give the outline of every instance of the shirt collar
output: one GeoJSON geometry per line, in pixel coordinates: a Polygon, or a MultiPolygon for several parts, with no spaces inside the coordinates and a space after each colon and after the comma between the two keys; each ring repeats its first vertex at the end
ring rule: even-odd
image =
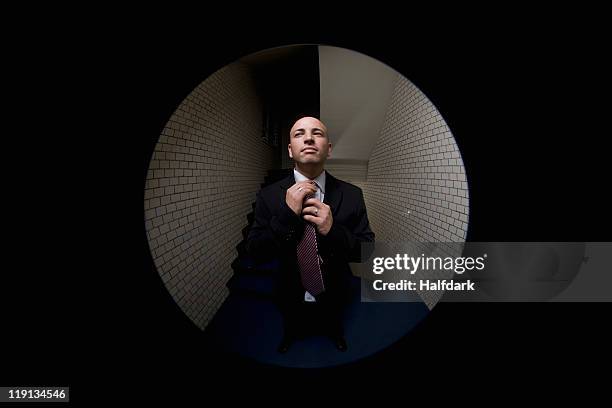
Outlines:
{"type": "MultiPolygon", "coordinates": [[[[325,194],[326,172],[324,169],[319,176],[314,179],[314,180],[319,187],[322,193],[325,194]]],[[[296,182],[306,181],[310,179],[300,173],[294,168],[293,173],[294,171],[294,177],[296,182]]]]}

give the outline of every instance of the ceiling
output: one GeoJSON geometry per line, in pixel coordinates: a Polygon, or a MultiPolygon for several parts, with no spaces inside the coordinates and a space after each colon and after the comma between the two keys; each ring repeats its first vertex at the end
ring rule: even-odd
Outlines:
{"type": "Polygon", "coordinates": [[[399,73],[377,60],[360,53],[342,48],[326,46],[319,46],[320,96],[320,108],[321,120],[327,125],[334,148],[332,155],[332,159],[367,161],[378,139],[399,73]]]}

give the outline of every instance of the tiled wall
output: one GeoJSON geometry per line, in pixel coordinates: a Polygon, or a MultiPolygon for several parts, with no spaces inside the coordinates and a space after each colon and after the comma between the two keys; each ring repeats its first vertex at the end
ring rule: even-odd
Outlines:
{"type": "Polygon", "coordinates": [[[145,192],[145,221],[149,243],[157,270],[170,293],[189,318],[204,329],[227,295],[226,283],[232,273],[230,265],[237,255],[235,247],[242,239],[241,230],[247,223],[247,217],[267,170],[274,167],[273,149],[261,141],[262,123],[261,107],[250,72],[245,65],[236,62],[215,73],[198,86],[180,105],[163,130],[150,163],[145,192]]]}
{"type": "MultiPolygon", "coordinates": [[[[368,163],[367,182],[358,184],[363,188],[371,226],[376,233],[377,241],[386,242],[465,242],[468,225],[468,187],[461,155],[455,140],[441,115],[425,95],[403,76],[398,75],[394,93],[377,143],[374,148],[368,163]]],[[[437,298],[436,293],[423,293],[422,297],[429,304],[437,298]]]]}

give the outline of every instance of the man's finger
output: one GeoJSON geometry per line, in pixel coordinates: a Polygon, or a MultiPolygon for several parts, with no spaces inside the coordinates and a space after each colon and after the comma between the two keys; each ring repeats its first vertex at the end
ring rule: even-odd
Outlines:
{"type": "Polygon", "coordinates": [[[303,199],[308,195],[313,195],[317,192],[313,190],[303,190],[299,192],[303,194],[302,199],[303,199]]]}
{"type": "Polygon", "coordinates": [[[305,206],[314,206],[320,209],[323,207],[323,203],[319,200],[314,198],[308,198],[304,203],[305,206]]]}
{"type": "Polygon", "coordinates": [[[318,210],[316,207],[312,206],[307,206],[302,209],[302,213],[305,214],[311,214],[316,216],[318,212],[318,210]]]}
{"type": "Polygon", "coordinates": [[[293,188],[295,189],[299,189],[301,188],[303,189],[308,187],[309,185],[305,183],[301,182],[294,184],[293,188]]]}
{"type": "Polygon", "coordinates": [[[294,187],[298,187],[308,188],[313,187],[313,184],[308,182],[299,182],[295,184],[294,183],[294,187]]]}
{"type": "Polygon", "coordinates": [[[309,185],[302,185],[300,186],[296,186],[298,187],[294,190],[300,193],[315,192],[317,191],[311,186],[309,185]]]}
{"type": "Polygon", "coordinates": [[[317,217],[310,215],[304,215],[303,218],[306,221],[311,222],[317,224],[321,222],[321,219],[317,217]]]}

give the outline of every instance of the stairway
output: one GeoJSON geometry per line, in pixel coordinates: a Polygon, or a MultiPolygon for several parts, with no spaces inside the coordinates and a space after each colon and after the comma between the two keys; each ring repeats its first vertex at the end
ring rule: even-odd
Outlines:
{"type": "MultiPolygon", "coordinates": [[[[232,276],[226,285],[232,294],[240,294],[269,299],[273,298],[273,273],[281,266],[277,259],[265,262],[258,262],[247,254],[247,238],[251,227],[254,221],[255,202],[251,203],[252,211],[246,216],[247,220],[247,224],[242,230],[243,239],[236,247],[238,254],[237,258],[232,262],[231,266],[234,272],[232,276]]],[[[274,169],[269,171],[260,187],[262,188],[281,180],[291,174],[292,169],[274,169]]]]}
{"type": "MultiPolygon", "coordinates": [[[[350,289],[350,301],[344,313],[345,336],[349,345],[348,352],[339,353],[327,337],[316,334],[297,341],[286,354],[277,353],[276,348],[283,333],[282,317],[273,301],[273,273],[280,266],[277,260],[259,264],[246,253],[246,240],[254,219],[255,202],[251,204],[253,211],[247,215],[248,224],[242,229],[243,239],[236,247],[239,256],[232,262],[233,275],[227,284],[230,293],[205,329],[203,348],[210,351],[210,359],[218,359],[225,366],[231,361],[259,362],[268,365],[297,368],[317,368],[347,364],[371,355],[395,343],[420,322],[429,313],[429,309],[423,302],[361,302],[361,279],[352,277],[350,289]],[[235,359],[236,354],[244,360],[235,359]]],[[[269,170],[262,188],[289,175],[291,170],[269,170]]]]}

